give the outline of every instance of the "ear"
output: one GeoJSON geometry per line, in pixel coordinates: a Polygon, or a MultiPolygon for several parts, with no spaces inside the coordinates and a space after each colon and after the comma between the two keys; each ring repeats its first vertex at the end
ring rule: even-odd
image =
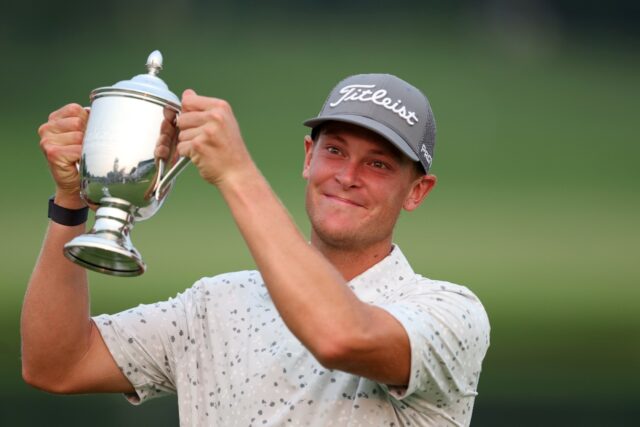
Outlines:
{"type": "Polygon", "coordinates": [[[314,146],[314,142],[308,134],[304,139],[305,153],[305,157],[302,175],[304,179],[308,179],[311,160],[314,146]]]}
{"type": "Polygon", "coordinates": [[[438,180],[435,175],[426,174],[416,179],[413,183],[410,191],[403,204],[403,208],[408,211],[412,211],[419,207],[422,202],[433,188],[438,180]]]}

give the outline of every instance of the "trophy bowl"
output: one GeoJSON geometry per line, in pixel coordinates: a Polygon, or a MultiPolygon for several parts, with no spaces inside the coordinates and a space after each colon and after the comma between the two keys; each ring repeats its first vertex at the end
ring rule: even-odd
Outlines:
{"type": "Polygon", "coordinates": [[[76,237],[64,246],[64,254],[70,260],[90,270],[117,276],[136,276],[145,272],[146,266],[139,252],[131,242],[130,234],[135,222],[150,218],[158,211],[171,189],[174,179],[190,161],[186,158],[177,156],[177,135],[176,118],[181,110],[180,101],[157,75],[162,68],[162,56],[159,51],[153,51],[147,61],[148,73],[139,75],[128,81],[122,81],[111,87],[104,87],[93,90],[90,95],[91,107],[84,139],[79,169],[81,184],[81,196],[87,203],[97,206],[94,227],[87,233],[76,237]]]}

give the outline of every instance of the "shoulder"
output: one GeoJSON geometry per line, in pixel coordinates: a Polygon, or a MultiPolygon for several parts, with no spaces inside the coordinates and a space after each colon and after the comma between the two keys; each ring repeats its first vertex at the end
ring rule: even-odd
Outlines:
{"type": "Polygon", "coordinates": [[[234,295],[238,296],[245,293],[258,294],[266,293],[267,291],[260,273],[255,270],[245,270],[241,271],[231,272],[221,274],[214,276],[201,278],[192,285],[183,295],[188,297],[200,299],[213,296],[218,298],[229,295],[234,295]]]}
{"type": "Polygon", "coordinates": [[[226,285],[249,286],[258,286],[263,285],[263,281],[259,272],[255,270],[241,270],[243,271],[229,272],[209,277],[204,277],[198,280],[192,287],[222,286],[226,285]]]}
{"type": "Polygon", "coordinates": [[[468,304],[474,306],[480,307],[484,311],[479,298],[468,287],[447,281],[433,279],[422,275],[414,271],[409,261],[404,255],[398,245],[394,245],[393,251],[389,257],[389,261],[384,265],[387,269],[400,277],[395,283],[400,286],[395,287],[395,296],[407,300],[416,298],[421,299],[425,298],[430,299],[434,298],[438,300],[445,298],[455,300],[464,305],[468,304]],[[409,276],[410,280],[404,280],[409,276]]]}
{"type": "Polygon", "coordinates": [[[489,319],[484,306],[478,296],[466,286],[445,281],[432,279],[416,274],[415,279],[404,288],[405,299],[429,314],[435,314],[440,313],[446,317],[453,316],[470,328],[483,330],[488,332],[490,328],[489,319]]]}
{"type": "Polygon", "coordinates": [[[400,321],[408,335],[412,353],[412,371],[409,385],[398,397],[403,398],[415,391],[419,392],[419,397],[432,402],[442,402],[442,399],[458,401],[451,408],[462,408],[461,399],[475,396],[477,384],[483,360],[490,344],[490,327],[487,314],[478,297],[468,287],[449,282],[431,279],[416,275],[413,280],[402,287],[403,297],[385,308],[400,321]]]}
{"type": "Polygon", "coordinates": [[[466,286],[446,281],[432,279],[416,274],[416,285],[419,289],[420,292],[437,294],[444,296],[461,297],[475,303],[481,304],[479,297],[466,286]]]}

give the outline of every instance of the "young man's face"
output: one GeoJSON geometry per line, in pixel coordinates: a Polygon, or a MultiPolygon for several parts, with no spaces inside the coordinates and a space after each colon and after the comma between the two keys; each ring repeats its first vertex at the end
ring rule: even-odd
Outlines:
{"type": "Polygon", "coordinates": [[[333,122],[325,125],[315,143],[308,136],[305,140],[306,155],[303,176],[307,180],[306,207],[312,226],[312,242],[317,239],[330,246],[346,249],[364,248],[383,242],[391,242],[393,229],[402,209],[413,210],[418,206],[435,183],[435,176],[418,174],[414,163],[391,144],[377,134],[357,126],[333,122]]]}

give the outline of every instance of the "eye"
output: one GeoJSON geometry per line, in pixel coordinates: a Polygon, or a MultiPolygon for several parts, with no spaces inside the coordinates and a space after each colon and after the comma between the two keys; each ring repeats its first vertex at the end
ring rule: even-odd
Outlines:
{"type": "Polygon", "coordinates": [[[337,147],[333,146],[327,146],[326,149],[329,153],[339,155],[341,152],[337,147]]]}
{"type": "Polygon", "coordinates": [[[378,169],[389,169],[389,166],[385,163],[379,160],[374,160],[370,162],[371,166],[378,169]]]}

